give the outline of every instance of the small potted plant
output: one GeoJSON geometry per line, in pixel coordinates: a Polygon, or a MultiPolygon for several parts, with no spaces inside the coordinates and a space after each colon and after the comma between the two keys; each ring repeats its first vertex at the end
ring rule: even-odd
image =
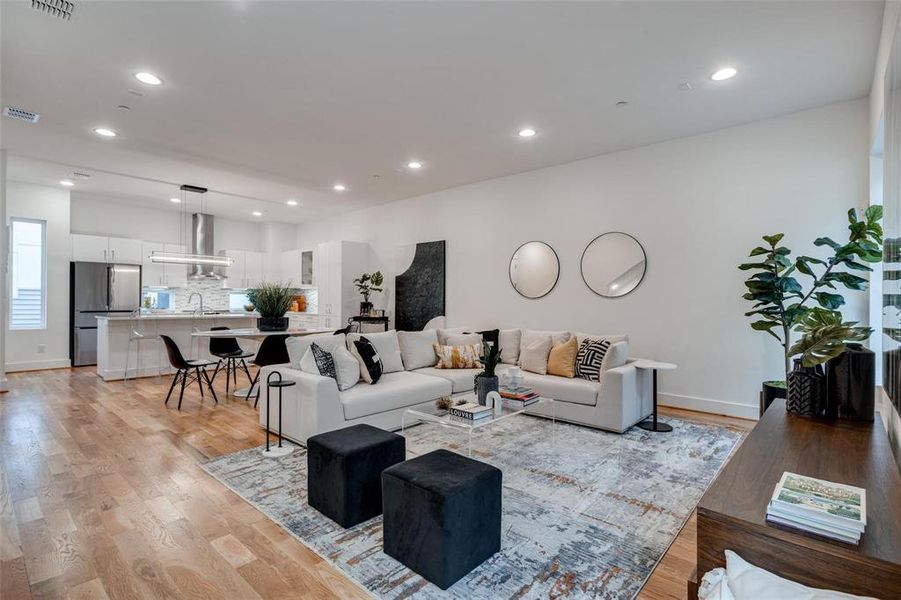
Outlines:
{"type": "Polygon", "coordinates": [[[475,390],[477,394],[479,404],[484,406],[488,404],[486,398],[489,392],[499,390],[499,381],[495,371],[500,361],[500,349],[497,345],[484,341],[482,342],[482,355],[483,371],[475,376],[475,390]]]}
{"type": "Polygon", "coordinates": [[[289,309],[293,300],[294,292],[289,283],[277,282],[261,284],[258,288],[250,290],[247,295],[249,301],[261,315],[257,320],[259,331],[284,331],[288,329],[289,320],[285,315],[289,309]]]}
{"type": "Polygon", "coordinates": [[[383,276],[379,270],[371,274],[363,273],[359,278],[354,279],[354,283],[364,300],[360,304],[360,315],[369,315],[373,307],[370,301],[370,296],[372,292],[380,292],[384,290],[380,287],[384,280],[383,276]]]}

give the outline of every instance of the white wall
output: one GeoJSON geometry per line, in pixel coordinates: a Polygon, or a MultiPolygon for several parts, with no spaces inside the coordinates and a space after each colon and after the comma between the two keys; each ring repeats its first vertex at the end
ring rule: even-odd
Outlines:
{"type": "MultiPolygon", "coordinates": [[[[179,212],[160,210],[119,203],[114,199],[73,191],[71,195],[71,233],[114,236],[160,242],[179,243],[179,212]]],[[[265,251],[264,223],[237,221],[216,216],[214,223],[215,250],[225,249],[265,251]]],[[[190,245],[190,225],[187,231],[186,243],[190,245]]]]}
{"type": "Polygon", "coordinates": [[[47,224],[47,328],[40,330],[6,330],[6,370],[10,371],[65,367],[70,365],[68,348],[69,336],[69,264],[71,247],[69,235],[70,219],[70,203],[69,192],[61,189],[8,180],[6,192],[7,207],[6,219],[16,217],[45,220],[47,224]]]}
{"type": "MultiPolygon", "coordinates": [[[[0,392],[8,391],[8,383],[6,375],[6,365],[5,360],[7,309],[7,271],[9,242],[7,238],[8,227],[0,227],[0,392]]],[[[7,154],[6,150],[0,149],[0,223],[7,224],[6,215],[7,206],[6,195],[6,184],[7,154]]]]}
{"type": "MultiPolygon", "coordinates": [[[[743,314],[750,306],[742,299],[744,274],[735,268],[764,233],[784,232],[795,253],[820,254],[811,241],[822,234],[841,239],[846,233],[846,209],[867,203],[868,102],[857,100],[705,134],[429,194],[300,226],[299,245],[304,248],[332,238],[371,242],[374,267],[383,269],[388,287],[393,287],[395,249],[401,244],[447,239],[447,314],[450,325],[570,329],[601,333],[629,333],[632,355],[677,362],[680,369],[660,376],[662,403],[750,417],[756,416],[760,381],[782,377],[779,346],[767,335],[751,331],[743,314]],[[630,232],[642,242],[649,258],[646,279],[636,291],[622,299],[601,299],[584,286],[578,263],[585,244],[604,231],[630,232]],[[544,240],[553,246],[561,259],[560,283],[548,296],[538,300],[523,299],[511,288],[506,271],[511,254],[524,240],[544,240]]],[[[867,322],[867,297],[848,293],[847,317],[867,322]]]]}

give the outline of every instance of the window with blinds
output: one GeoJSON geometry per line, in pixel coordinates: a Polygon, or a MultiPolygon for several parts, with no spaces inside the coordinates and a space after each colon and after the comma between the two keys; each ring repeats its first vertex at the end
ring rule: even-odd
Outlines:
{"type": "Polygon", "coordinates": [[[10,329],[42,329],[46,327],[46,221],[12,218],[10,228],[10,312],[9,325],[10,329]]]}

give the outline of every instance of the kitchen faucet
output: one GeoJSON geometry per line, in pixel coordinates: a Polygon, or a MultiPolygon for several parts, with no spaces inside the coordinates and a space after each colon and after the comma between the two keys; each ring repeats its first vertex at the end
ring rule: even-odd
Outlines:
{"type": "Polygon", "coordinates": [[[189,304],[191,303],[195,295],[199,297],[200,304],[199,309],[200,314],[204,313],[203,297],[200,292],[194,291],[189,296],[187,302],[189,304]]]}

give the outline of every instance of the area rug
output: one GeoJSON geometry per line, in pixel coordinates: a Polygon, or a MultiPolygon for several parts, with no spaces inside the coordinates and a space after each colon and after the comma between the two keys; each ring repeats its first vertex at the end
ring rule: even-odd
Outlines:
{"type": "MultiPolygon", "coordinates": [[[[473,442],[473,457],[499,467],[503,473],[502,551],[444,592],[383,553],[380,516],[346,531],[306,504],[306,452],[301,446],[283,459],[265,459],[257,448],[209,460],[203,468],[374,595],[384,599],[421,598],[495,599],[500,598],[633,598],[682,527],[708,485],[742,437],[740,430],[668,418],[674,429],[671,433],[652,433],[635,427],[621,435],[520,415],[479,430],[473,442]]],[[[425,423],[405,430],[409,458],[443,447],[467,454],[467,433],[425,423]]]]}

